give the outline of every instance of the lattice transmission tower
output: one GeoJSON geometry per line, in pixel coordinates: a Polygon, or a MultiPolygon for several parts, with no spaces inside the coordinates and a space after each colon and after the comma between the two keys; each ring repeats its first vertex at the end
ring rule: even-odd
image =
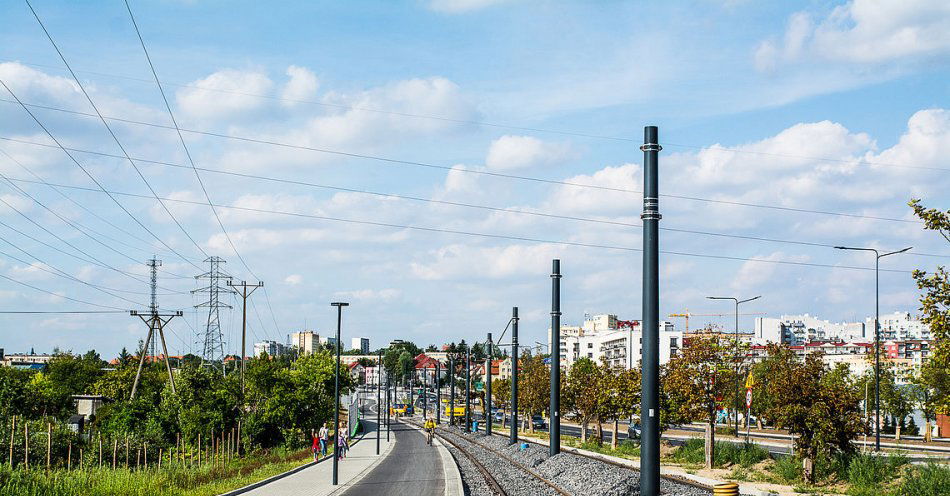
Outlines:
{"type": "Polygon", "coordinates": [[[225,301],[221,301],[233,292],[226,284],[232,277],[222,270],[221,265],[227,262],[219,257],[209,257],[203,261],[209,263],[210,267],[209,271],[194,277],[199,280],[207,280],[208,284],[193,291],[195,293],[207,295],[207,300],[196,305],[195,308],[207,308],[207,320],[202,343],[202,365],[220,363],[222,372],[225,373],[224,363],[225,353],[225,345],[224,336],[220,323],[220,308],[229,309],[233,308],[225,301]]]}
{"type": "MultiPolygon", "coordinates": [[[[147,265],[150,269],[150,293],[151,297],[150,302],[150,315],[154,316],[157,315],[159,306],[157,299],[157,272],[158,268],[163,263],[154,256],[153,258],[147,261],[147,265]]],[[[156,340],[152,338],[148,350],[142,350],[150,356],[152,360],[155,360],[157,356],[157,347],[156,340]]]]}

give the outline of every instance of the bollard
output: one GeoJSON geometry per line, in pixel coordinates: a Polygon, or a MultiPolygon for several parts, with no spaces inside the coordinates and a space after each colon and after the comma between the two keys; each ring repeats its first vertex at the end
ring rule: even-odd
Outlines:
{"type": "Polygon", "coordinates": [[[739,488],[738,484],[734,483],[722,483],[714,486],[713,493],[714,496],[739,496],[739,488]]]}

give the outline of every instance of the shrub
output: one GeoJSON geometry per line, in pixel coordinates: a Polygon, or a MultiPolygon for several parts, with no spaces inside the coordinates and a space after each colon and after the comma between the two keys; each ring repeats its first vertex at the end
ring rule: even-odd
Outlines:
{"type": "Polygon", "coordinates": [[[935,464],[930,464],[920,467],[915,467],[907,476],[899,487],[897,493],[902,496],[928,496],[946,494],[950,494],[950,468],[935,464]]]}
{"type": "Polygon", "coordinates": [[[716,465],[721,466],[729,464],[734,465],[739,465],[746,468],[750,467],[764,460],[769,458],[769,452],[764,448],[752,443],[745,443],[741,445],[730,443],[717,443],[716,450],[716,465]]]}
{"type": "Polygon", "coordinates": [[[784,456],[776,460],[772,468],[772,472],[783,482],[795,482],[801,480],[802,470],[801,460],[799,458],[792,456],[784,456]]]}

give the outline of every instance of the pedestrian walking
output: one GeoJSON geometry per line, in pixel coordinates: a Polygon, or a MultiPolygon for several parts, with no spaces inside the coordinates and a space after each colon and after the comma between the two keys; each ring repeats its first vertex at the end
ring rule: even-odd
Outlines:
{"type": "Polygon", "coordinates": [[[346,424],[342,424],[340,430],[337,434],[337,448],[339,451],[339,459],[344,459],[347,453],[349,447],[346,432],[346,424]]]}
{"type": "Polygon", "coordinates": [[[313,457],[314,462],[316,462],[322,450],[321,448],[322,442],[319,438],[315,430],[311,430],[312,444],[311,449],[313,457]]]}
{"type": "Polygon", "coordinates": [[[329,433],[326,421],[325,421],[319,431],[319,438],[320,456],[327,456],[329,433]]]}

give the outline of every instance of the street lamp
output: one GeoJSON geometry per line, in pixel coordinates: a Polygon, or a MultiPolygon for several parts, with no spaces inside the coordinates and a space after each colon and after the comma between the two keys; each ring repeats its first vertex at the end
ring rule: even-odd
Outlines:
{"type": "Polygon", "coordinates": [[[875,413],[876,417],[875,434],[875,450],[880,452],[880,397],[879,393],[880,379],[880,348],[879,315],[879,263],[881,258],[891,255],[902,253],[909,251],[913,247],[908,247],[900,250],[888,252],[882,254],[876,249],[872,248],[835,246],[835,249],[843,250],[864,251],[873,252],[875,255],[875,327],[874,333],[875,347],[875,413]]]}
{"type": "Polygon", "coordinates": [[[740,365],[739,356],[738,316],[739,314],[738,310],[739,304],[752,301],[761,298],[761,295],[755,297],[742,300],[734,297],[716,297],[710,296],[706,299],[717,300],[731,300],[735,302],[735,339],[736,361],[735,390],[735,400],[734,405],[735,409],[734,418],[734,426],[735,436],[739,437],[738,415],[739,407],[739,393],[740,389],[739,382],[739,369],[740,365]]]}
{"type": "Polygon", "coordinates": [[[340,443],[339,418],[340,397],[339,394],[340,372],[341,338],[342,307],[350,305],[344,302],[332,302],[331,306],[337,307],[338,313],[336,336],[335,390],[334,426],[336,446],[334,448],[332,485],[338,485],[339,441],[340,443]]]}

